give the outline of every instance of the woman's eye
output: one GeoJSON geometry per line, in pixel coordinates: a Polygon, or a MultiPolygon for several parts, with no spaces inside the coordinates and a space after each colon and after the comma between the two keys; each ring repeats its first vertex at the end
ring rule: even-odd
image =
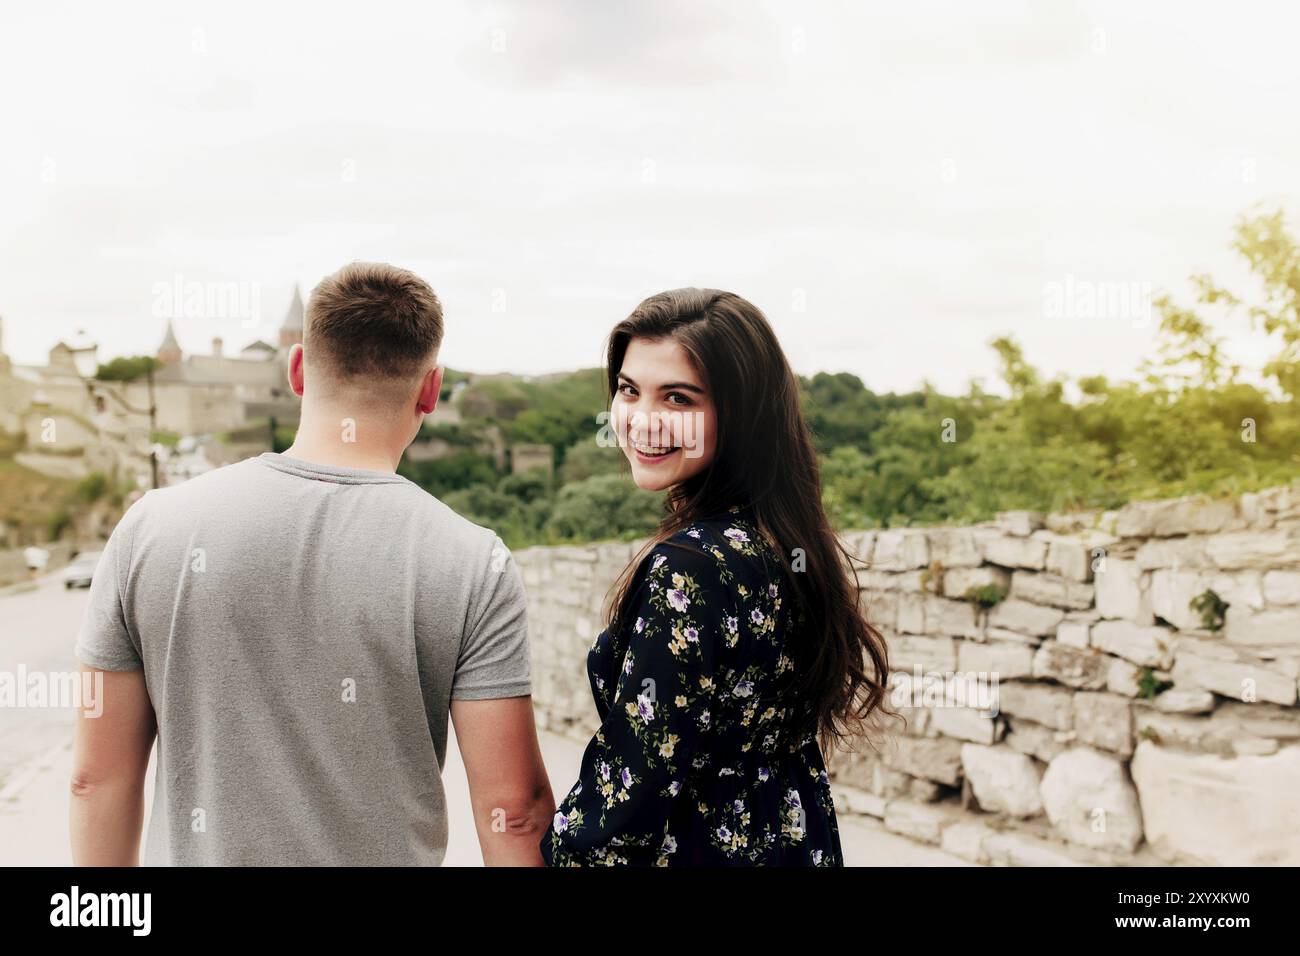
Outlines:
{"type": "Polygon", "coordinates": [[[627,384],[619,385],[618,392],[629,397],[634,397],[635,391],[633,387],[627,384]]]}
{"type": "Polygon", "coordinates": [[[691,404],[689,398],[681,393],[672,392],[674,393],[669,393],[667,397],[672,404],[678,404],[687,405],[691,404]]]}

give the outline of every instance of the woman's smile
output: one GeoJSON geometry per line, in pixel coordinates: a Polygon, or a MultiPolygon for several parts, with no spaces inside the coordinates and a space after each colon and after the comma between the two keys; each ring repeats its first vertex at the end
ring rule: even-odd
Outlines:
{"type": "Polygon", "coordinates": [[[657,446],[633,440],[631,444],[639,461],[646,464],[658,464],[667,461],[674,456],[676,452],[681,451],[680,447],[666,446],[657,446]]]}

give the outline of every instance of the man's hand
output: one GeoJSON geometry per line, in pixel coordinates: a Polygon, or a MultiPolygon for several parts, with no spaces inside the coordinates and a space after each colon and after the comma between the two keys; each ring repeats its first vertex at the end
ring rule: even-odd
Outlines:
{"type": "Polygon", "coordinates": [[[484,863],[488,866],[543,866],[539,843],[557,808],[543,763],[534,722],[532,698],[528,696],[488,700],[452,700],[450,711],[458,745],[467,774],[473,813],[484,863]]]}
{"type": "Polygon", "coordinates": [[[121,671],[102,671],[82,665],[82,672],[102,679],[101,715],[92,718],[79,710],[76,723],[73,775],[71,781],[70,832],[74,865],[82,866],[137,866],[144,811],[144,780],[156,732],[156,717],[147,690],[143,670],[121,671]]]}

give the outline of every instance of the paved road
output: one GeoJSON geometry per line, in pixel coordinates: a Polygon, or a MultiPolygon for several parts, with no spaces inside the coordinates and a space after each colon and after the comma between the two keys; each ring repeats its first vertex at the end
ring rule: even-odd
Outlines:
{"type": "MultiPolygon", "coordinates": [[[[75,672],[78,666],[74,654],[76,634],[88,602],[88,589],[65,590],[58,573],[40,579],[35,588],[8,589],[0,598],[0,671],[16,674],[21,664],[29,671],[75,672]]],[[[0,707],[0,792],[5,787],[7,779],[19,768],[70,737],[74,711],[61,709],[0,707]]]]}
{"type": "MultiPolygon", "coordinates": [[[[0,708],[0,865],[71,865],[67,836],[68,787],[71,764],[70,739],[74,713],[69,710],[0,708]]],[[[0,671],[15,672],[21,663],[29,670],[75,671],[75,634],[87,602],[87,590],[65,591],[56,575],[25,592],[0,594],[0,671]]],[[[841,816],[840,824],[847,864],[861,866],[965,866],[969,863],[884,830],[879,822],[869,818],[841,816]]],[[[448,797],[450,833],[446,865],[482,865],[471,820],[467,786],[453,733],[449,741],[447,765],[443,774],[448,797]]],[[[576,778],[583,745],[552,734],[542,734],[542,749],[557,800],[563,796],[576,778]]],[[[152,803],[152,765],[146,792],[147,803],[152,803]]]]}

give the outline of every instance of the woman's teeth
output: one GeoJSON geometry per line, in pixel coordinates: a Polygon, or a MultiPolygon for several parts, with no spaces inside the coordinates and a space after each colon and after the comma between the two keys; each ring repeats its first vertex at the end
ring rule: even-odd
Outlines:
{"type": "Polygon", "coordinates": [[[633,447],[639,452],[648,456],[663,456],[675,450],[674,446],[655,446],[632,441],[633,447]]]}

